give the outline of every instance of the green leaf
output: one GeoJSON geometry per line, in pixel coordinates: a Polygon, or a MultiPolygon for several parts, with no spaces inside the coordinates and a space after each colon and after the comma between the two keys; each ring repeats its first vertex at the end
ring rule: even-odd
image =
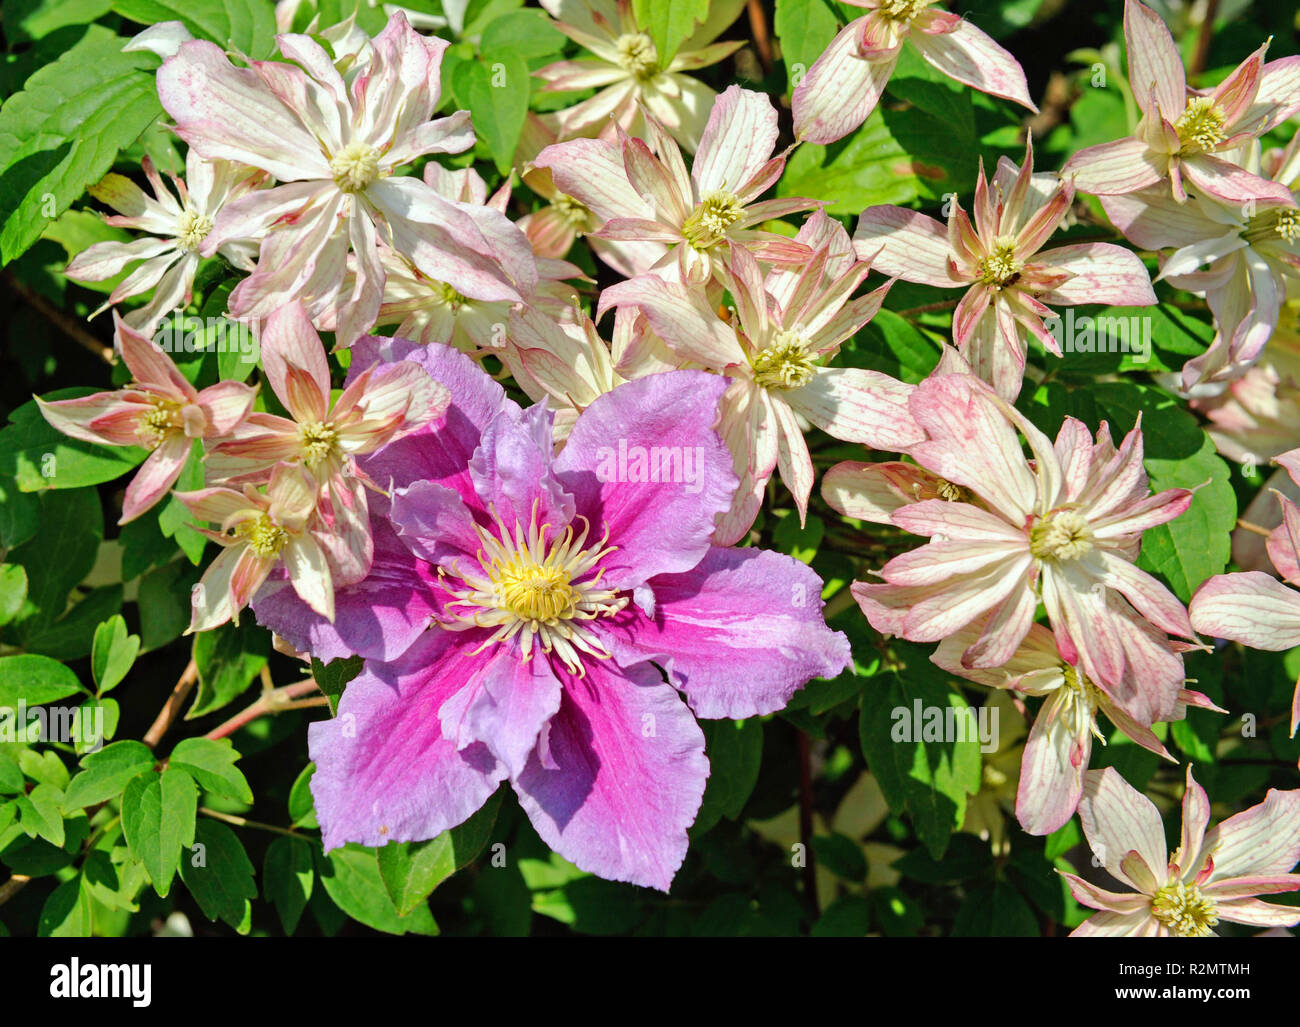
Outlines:
{"type": "Polygon", "coordinates": [[[22,3],[5,2],[3,6],[3,24],[6,37],[13,42],[29,42],[41,39],[58,29],[69,26],[88,24],[97,20],[111,9],[112,0],[26,0],[22,3]]]}
{"type": "Polygon", "coordinates": [[[123,680],[133,664],[140,648],[140,637],[128,634],[124,617],[116,615],[98,626],[95,633],[91,656],[93,677],[97,687],[97,694],[101,695],[110,691],[123,680]]]}
{"type": "Polygon", "coordinates": [[[318,858],[317,869],[320,880],[329,896],[343,912],[355,920],[385,933],[435,935],[439,930],[426,904],[418,906],[405,917],[395,911],[382,881],[375,850],[350,844],[318,858]]]}
{"type": "Polygon", "coordinates": [[[514,53],[527,61],[559,53],[565,45],[566,37],[556,29],[544,11],[532,9],[518,9],[504,14],[491,21],[483,32],[479,45],[480,50],[488,64],[492,63],[492,55],[502,51],[514,53]]]}
{"type": "Polygon", "coordinates": [[[52,845],[60,848],[64,845],[66,837],[64,820],[60,810],[64,794],[52,783],[43,782],[35,786],[26,796],[20,795],[16,800],[20,823],[29,836],[43,838],[52,845]]]}
{"type": "Polygon", "coordinates": [[[20,491],[15,481],[0,471],[0,548],[13,549],[27,541],[37,532],[40,522],[40,499],[36,496],[20,491]]]}
{"type": "Polygon", "coordinates": [[[291,788],[288,800],[289,815],[293,825],[311,828],[318,826],[315,816],[313,798],[310,788],[310,783],[315,771],[315,763],[309,763],[299,774],[291,788]]]}
{"type": "Polygon", "coordinates": [[[815,514],[808,515],[805,525],[801,526],[797,514],[792,511],[778,521],[773,532],[773,539],[778,549],[809,565],[816,555],[824,534],[824,522],[815,514]]]}
{"type": "Polygon", "coordinates": [[[692,837],[698,837],[711,828],[724,816],[732,820],[738,820],[758,780],[763,748],[763,727],[760,721],[707,720],[699,722],[705,734],[710,773],[701,807],[691,831],[692,837]]]}
{"type": "Polygon", "coordinates": [[[101,622],[115,615],[121,609],[124,591],[120,584],[113,584],[94,589],[77,600],[61,618],[25,635],[24,644],[28,650],[68,661],[88,656],[92,649],[95,630],[101,622]]]}
{"type": "Polygon", "coordinates": [[[312,893],[314,878],[313,848],[303,839],[281,836],[272,841],[266,852],[263,871],[263,896],[275,905],[286,934],[293,934],[312,893]]]}
{"type": "Polygon", "coordinates": [[[19,565],[0,564],[0,626],[7,624],[17,616],[26,600],[28,583],[25,569],[19,565]]]}
{"type": "Polygon", "coordinates": [[[845,895],[832,902],[812,928],[810,933],[812,937],[863,937],[868,933],[870,922],[870,902],[861,896],[845,895]]]}
{"type": "Polygon", "coordinates": [[[978,733],[968,730],[974,722],[974,712],[927,658],[923,648],[894,642],[895,649],[906,658],[906,668],[877,678],[864,692],[860,723],[860,741],[869,768],[875,775],[892,810],[909,813],[919,836],[936,860],[943,855],[952,832],[958,828],[964,819],[967,795],[979,790],[981,764],[978,733]],[[962,740],[944,738],[951,708],[954,729],[961,725],[962,740]],[[918,703],[921,723],[916,724],[918,703]]]}
{"type": "Polygon", "coordinates": [[[398,913],[403,916],[410,913],[427,898],[439,884],[458,870],[474,860],[490,838],[500,803],[499,791],[478,811],[462,824],[427,841],[415,843],[390,843],[378,849],[378,867],[383,884],[398,913]]]}
{"type": "Polygon", "coordinates": [[[184,740],[177,745],[169,758],[168,765],[187,771],[205,790],[246,803],[253,803],[253,795],[245,777],[234,765],[240,756],[229,739],[192,738],[184,740]]]}
{"type": "MultiPolygon", "coordinates": [[[[21,491],[37,491],[49,488],[68,490],[110,481],[122,476],[143,461],[148,452],[138,447],[109,447],[72,439],[53,428],[45,419],[35,402],[31,401],[17,408],[10,416],[10,424],[0,431],[0,474],[13,476],[21,491]]],[[[53,391],[42,398],[48,400],[77,398],[91,394],[96,390],[81,387],[53,391]]],[[[0,209],[3,204],[3,192],[0,192],[0,209]]]]}
{"type": "Polygon", "coordinates": [[[982,886],[971,890],[956,916],[952,932],[953,937],[1013,937],[1038,936],[1040,932],[1037,920],[1030,906],[1015,888],[999,880],[990,886],[982,886]]]}
{"type": "Polygon", "coordinates": [[[196,824],[193,844],[188,855],[182,855],[179,870],[181,878],[208,920],[222,920],[241,934],[247,934],[251,928],[251,900],[257,896],[253,866],[236,834],[226,825],[203,818],[196,824]]]}
{"type": "Polygon", "coordinates": [[[826,49],[841,27],[839,19],[826,0],[776,0],[774,29],[780,43],[782,57],[788,77],[788,87],[791,91],[798,85],[816,60],[826,49]]]}
{"type": "Polygon", "coordinates": [[[60,885],[50,894],[42,908],[37,927],[37,936],[42,937],[90,937],[92,932],[92,907],[89,893],[83,886],[83,878],[79,875],[60,885]]]}
{"type": "Polygon", "coordinates": [[[185,719],[192,719],[220,709],[245,692],[266,665],[270,652],[270,633],[248,617],[238,626],[228,623],[210,631],[199,632],[194,638],[193,655],[198,671],[199,682],[195,701],[185,719]]]}
{"type": "Polygon", "coordinates": [[[30,707],[56,701],[82,690],[80,683],[71,669],[59,662],[44,656],[31,654],[0,657],[0,707],[16,708],[20,700],[30,707]]]}
{"type": "Polygon", "coordinates": [[[865,881],[867,873],[867,863],[865,853],[859,844],[841,834],[816,835],[812,839],[812,847],[817,859],[819,866],[844,879],[857,882],[865,881]]]}
{"type": "Polygon", "coordinates": [[[637,24],[651,36],[658,53],[660,67],[668,66],[681,43],[691,36],[697,24],[705,19],[709,10],[709,0],[632,0],[633,13],[637,24]]]}
{"type": "Polygon", "coordinates": [[[332,715],[337,715],[338,704],[347,683],[359,674],[363,665],[363,659],[357,655],[352,657],[336,659],[325,665],[313,657],[312,662],[312,675],[318,686],[328,698],[332,715]]]}
{"type": "Polygon", "coordinates": [[[149,53],[122,52],[125,39],[99,26],[94,26],[64,54],[32,75],[21,92],[9,98],[0,110],[0,260],[7,264],[28,250],[53,220],[110,170],[120,150],[135,140],[162,114],[152,73],[146,70],[156,66],[158,59],[149,53]]]}
{"type": "MultiPolygon", "coordinates": [[[[269,0],[113,0],[113,9],[123,16],[144,25],[179,19],[195,36],[213,41],[224,48],[232,48],[255,58],[266,58],[274,51],[276,30],[274,6],[269,0]]],[[[334,23],[325,21],[322,27],[334,23]]]]}
{"type": "Polygon", "coordinates": [[[182,634],[190,620],[190,604],[191,588],[198,579],[198,573],[183,560],[177,560],[150,571],[143,576],[139,584],[138,603],[142,642],[146,650],[156,649],[182,634]]]}
{"type": "Polygon", "coordinates": [[[73,778],[67,789],[63,803],[64,812],[68,812],[106,801],[120,793],[132,779],[153,768],[156,760],[152,751],[142,743],[134,740],[124,740],[110,744],[97,752],[89,754],[81,760],[82,771],[73,778]]]}
{"type": "Polygon", "coordinates": [[[87,576],[94,564],[103,530],[103,522],[97,494],[91,489],[48,492],[41,497],[41,521],[37,533],[9,556],[10,562],[23,566],[28,578],[28,596],[31,606],[13,626],[24,642],[61,617],[66,608],[69,592],[87,576]]]}
{"type": "Polygon", "coordinates": [[[491,66],[479,60],[467,60],[456,66],[452,75],[452,90],[457,103],[471,112],[476,137],[485,143],[499,172],[503,175],[509,173],[527,114],[531,86],[530,71],[522,57],[506,50],[491,55],[491,66]]]}
{"type": "Polygon", "coordinates": [[[124,834],[132,856],[143,864],[158,895],[164,897],[168,894],[182,854],[194,844],[196,828],[197,788],[192,778],[182,770],[170,767],[161,774],[139,775],[128,784],[123,795],[121,809],[124,834]]]}

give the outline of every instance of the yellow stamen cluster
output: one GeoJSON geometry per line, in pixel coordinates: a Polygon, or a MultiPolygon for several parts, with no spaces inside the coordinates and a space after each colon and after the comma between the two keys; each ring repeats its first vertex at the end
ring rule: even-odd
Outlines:
{"type": "Polygon", "coordinates": [[[436,281],[431,283],[430,287],[441,304],[450,308],[453,312],[458,310],[470,302],[468,298],[461,294],[447,282],[436,281]]]}
{"type": "Polygon", "coordinates": [[[890,20],[908,22],[931,4],[932,0],[884,0],[879,9],[882,16],[890,20]]]}
{"type": "Polygon", "coordinates": [[[1300,212],[1293,208],[1287,208],[1276,211],[1274,230],[1286,243],[1294,243],[1300,240],[1300,212]]]}
{"type": "Polygon", "coordinates": [[[213,220],[207,216],[191,209],[186,209],[182,214],[177,223],[177,242],[181,249],[187,252],[197,252],[203,240],[211,231],[213,227],[213,220]]]}
{"type": "Polygon", "coordinates": [[[1255,244],[1272,240],[1279,236],[1287,245],[1300,240],[1300,212],[1293,208],[1274,208],[1257,215],[1251,219],[1241,237],[1251,244],[1255,244]]]}
{"type": "Polygon", "coordinates": [[[1036,520],[1030,530],[1030,552],[1036,559],[1061,561],[1077,559],[1093,549],[1092,536],[1085,517],[1076,510],[1067,508],[1052,512],[1036,520]]]}
{"type": "Polygon", "coordinates": [[[337,431],[327,423],[314,421],[301,424],[299,428],[299,436],[305,463],[313,469],[337,453],[337,431]]]}
{"type": "Polygon", "coordinates": [[[587,206],[574,198],[565,194],[559,194],[551,203],[561,217],[569,226],[578,231],[583,232],[590,222],[591,212],[587,206]]]}
{"type": "Polygon", "coordinates": [[[180,416],[178,404],[158,399],[148,410],[141,414],[137,422],[136,434],[143,448],[152,451],[164,442],[169,435],[178,430],[183,430],[184,424],[180,416]]]}
{"type": "Polygon", "coordinates": [[[1023,269],[1023,262],[1015,257],[1015,239],[999,238],[984,258],[979,261],[978,266],[981,282],[998,287],[1009,284],[1023,269]]]}
{"type": "Polygon", "coordinates": [[[1219,920],[1215,903],[1204,895],[1196,884],[1177,881],[1164,884],[1151,899],[1151,910],[1153,917],[1179,937],[1209,937],[1219,920]]]}
{"type": "Polygon", "coordinates": [[[948,502],[965,502],[969,500],[970,494],[967,490],[945,479],[939,479],[935,487],[938,497],[948,502]]]}
{"type": "Polygon", "coordinates": [[[1180,153],[1195,153],[1213,149],[1226,138],[1226,118],[1223,112],[1216,107],[1212,97],[1194,97],[1189,99],[1185,110],[1174,123],[1174,128],[1183,145],[1180,153]]]}
{"type": "Polygon", "coordinates": [[[628,33],[620,36],[615,43],[618,56],[618,63],[639,81],[644,82],[654,78],[659,73],[659,60],[657,50],[650,36],[644,33],[628,33]]]}
{"type": "Polygon", "coordinates": [[[812,379],[815,370],[812,356],[808,353],[806,340],[796,332],[783,329],[775,333],[772,343],[754,356],[751,362],[756,384],[768,389],[788,390],[804,386],[812,379]]]}
{"type": "Polygon", "coordinates": [[[268,514],[264,513],[257,517],[244,522],[240,526],[239,533],[246,538],[250,547],[261,557],[268,558],[276,556],[288,541],[288,533],[273,521],[268,514]]]}
{"type": "Polygon", "coordinates": [[[589,528],[586,523],[576,537],[572,526],[553,538],[550,524],[538,524],[538,509],[535,503],[527,530],[517,520],[512,533],[498,518],[492,530],[475,525],[480,544],[476,567],[462,569],[458,560],[449,574],[460,578],[465,588],[447,589],[454,599],[445,608],[455,618],[443,626],[453,630],[488,627],[496,629],[479,649],[519,636],[525,662],[533,657],[535,644],[546,654],[554,652],[570,673],[585,675],[581,653],[602,659],[610,655],[603,642],[583,622],[620,611],[629,600],[602,586],[603,569],[597,570],[601,559],[616,548],[606,546],[608,535],[590,549],[585,548],[589,528]]]}
{"type": "Polygon", "coordinates": [[[744,207],[738,196],[724,190],[716,190],[706,195],[682,225],[682,235],[693,248],[699,251],[707,251],[722,241],[730,227],[743,217],[744,207]]]}
{"type": "Polygon", "coordinates": [[[347,193],[356,193],[366,188],[379,177],[379,151],[370,145],[360,142],[352,142],[329,160],[330,170],[339,189],[347,193]]]}

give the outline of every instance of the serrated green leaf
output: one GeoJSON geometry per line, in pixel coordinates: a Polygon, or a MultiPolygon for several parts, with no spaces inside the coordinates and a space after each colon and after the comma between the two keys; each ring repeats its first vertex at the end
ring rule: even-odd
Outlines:
{"type": "Polygon", "coordinates": [[[123,680],[133,664],[140,648],[140,637],[128,633],[124,618],[119,614],[100,624],[95,633],[91,652],[92,672],[97,689],[97,693],[101,695],[110,691],[123,680]]]}
{"type": "Polygon", "coordinates": [[[186,771],[206,790],[246,803],[253,803],[253,795],[243,774],[234,765],[240,756],[229,739],[192,738],[184,740],[177,745],[169,758],[168,765],[186,771]]]}

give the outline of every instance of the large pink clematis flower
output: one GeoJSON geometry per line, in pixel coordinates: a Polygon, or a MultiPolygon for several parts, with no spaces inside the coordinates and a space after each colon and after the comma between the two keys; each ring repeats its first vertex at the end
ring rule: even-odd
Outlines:
{"type": "Polygon", "coordinates": [[[555,26],[593,56],[555,62],[533,73],[545,83],[541,92],[567,92],[598,88],[596,94],[574,106],[546,116],[556,127],[562,139],[600,134],[610,137],[617,126],[636,137],[644,132],[643,112],[649,112],[687,152],[695,152],[716,94],[705,84],[685,73],[718,63],[744,45],[742,41],[713,42],[739,15],[745,0],[711,0],[706,17],[665,63],[648,32],[637,21],[631,0],[541,0],[542,5],[555,20],[555,26]]]}
{"type": "Polygon", "coordinates": [[[448,393],[413,363],[361,369],[332,405],[330,375],[324,347],[300,303],[295,302],[277,311],[268,321],[261,341],[263,368],[273,391],[290,414],[290,419],[267,413],[253,413],[215,447],[208,460],[211,476],[259,481],[280,462],[302,464],[320,486],[317,514],[339,581],[358,580],[369,568],[372,554],[366,489],[378,487],[356,467],[356,459],[441,417],[451,399],[448,393]]]}
{"type": "Polygon", "coordinates": [[[574,139],[545,147],[534,163],[550,169],[556,187],[588,207],[604,222],[594,236],[610,240],[664,244],[669,250],[648,271],[696,284],[706,283],[720,273],[734,247],[743,246],[765,261],[790,265],[801,264],[812,256],[808,247],[781,235],[752,228],[760,222],[817,206],[816,201],[801,198],[757,199],[778,180],[785,166],[785,154],[773,155],[778,135],[777,115],[768,96],[732,86],[717,98],[689,174],[679,148],[650,117],[646,119],[646,141],[622,134],[619,145],[605,140],[574,139]]]}
{"type": "Polygon", "coordinates": [[[1159,809],[1112,768],[1088,772],[1079,811],[1084,833],[1097,859],[1113,877],[1135,890],[1114,893],[1068,873],[1062,872],[1077,902],[1099,911],[1072,932],[1071,936],[1212,937],[1220,921],[1266,927],[1300,924],[1300,909],[1262,901],[1257,896],[1300,890],[1300,875],[1290,872],[1300,858],[1300,790],[1269,790],[1264,801],[1210,828],[1211,806],[1206,792],[1194,779],[1189,764],[1182,806],[1182,826],[1179,848],[1169,855],[1159,809]]]}
{"type": "Polygon", "coordinates": [[[1127,194],[1165,182],[1175,201],[1185,202],[1189,187],[1232,205],[1254,200],[1293,205],[1289,190],[1233,164],[1230,152],[1267,132],[1300,110],[1300,56],[1264,63],[1267,41],[1210,93],[1188,90],[1182,59],[1172,35],[1160,16],[1137,0],[1126,0],[1124,22],[1130,86],[1143,115],[1131,138],[1090,147],[1075,153],[1061,172],[1081,191],[1101,195],[1127,194]]]}
{"type": "Polygon", "coordinates": [[[326,50],[307,35],[279,35],[280,53],[298,64],[257,60],[250,69],[235,68],[216,45],[200,41],[187,42],[158,70],[159,95],[182,138],[204,157],[235,160],[266,170],[282,184],[225,206],[199,251],[207,255],[232,238],[263,238],[256,270],[231,293],[230,310],[234,316],[263,318],[293,299],[301,299],[314,320],[336,305],[339,340],[345,346],[371,327],[381,301],[385,276],[376,243],[382,238],[432,277],[447,279],[450,267],[480,280],[483,289],[516,301],[519,295],[499,281],[486,257],[497,244],[484,235],[485,224],[417,179],[393,173],[425,154],[460,152],[474,143],[467,111],[433,120],[440,97],[439,69],[446,41],[422,37],[396,12],[363,54],[355,55],[345,79],[326,50]],[[356,257],[356,275],[347,294],[342,291],[349,249],[356,257]]]}
{"type": "Polygon", "coordinates": [[[702,367],[731,380],[722,404],[719,429],[732,452],[740,482],[730,509],[718,526],[717,541],[728,544],[740,539],[755,521],[770,476],[778,470],[804,518],[815,472],[803,431],[810,422],[834,437],[894,452],[924,438],[906,411],[911,387],[879,372],[858,368],[828,366],[843,342],[877,313],[891,282],[863,297],[850,298],[869,272],[868,262],[855,260],[846,232],[837,222],[818,211],[795,238],[810,247],[814,258],[798,271],[773,270],[764,278],[753,256],[737,248],[724,278],[737,306],[735,324],[720,319],[700,289],[645,276],[610,287],[602,293],[600,311],[611,305],[635,305],[681,366],[702,367]]]}
{"type": "Polygon", "coordinates": [[[1026,358],[1026,332],[1035,335],[1052,354],[1062,355],[1060,341],[1043,321],[1056,316],[1050,306],[1088,304],[1151,305],[1157,302],[1145,267],[1133,252],[1111,243],[1074,244],[1039,252],[1070,209],[1074,188],[1052,175],[1034,175],[1032,144],[1020,169],[1003,157],[990,184],[981,169],[976,185],[973,226],[965,211],[955,202],[946,227],[918,212],[895,206],[874,206],[863,212],[853,238],[860,257],[871,259],[875,269],[902,279],[943,288],[967,288],[953,319],[953,338],[976,374],[993,385],[1002,397],[1013,402],[1021,389],[1026,358]]]}
{"type": "MultiPolygon", "coordinates": [[[[117,275],[133,263],[143,262],[114,289],[105,304],[93,314],[154,289],[149,301],[123,318],[130,327],[149,334],[163,316],[190,303],[201,246],[224,206],[261,185],[266,176],[252,168],[226,161],[206,161],[192,149],[186,157],[186,179],[172,179],[177,195],[168,190],[147,154],[142,160],[142,169],[155,195],[149,196],[127,177],[112,172],[89,190],[90,194],[119,213],[105,218],[108,225],[137,229],[149,235],[129,242],[106,241],[94,244],[77,255],[65,270],[68,277],[80,281],[102,281],[117,275]]],[[[218,251],[239,269],[252,269],[256,244],[233,239],[222,244],[218,251]]]]}
{"type": "Polygon", "coordinates": [[[72,438],[108,446],[142,446],[151,452],[127,488],[120,523],[124,524],[141,515],[163,498],[177,479],[189,457],[195,440],[213,440],[228,435],[250,412],[257,390],[241,383],[226,380],[198,391],[181,375],[168,355],[153,341],[130,328],[115,314],[115,344],[134,380],[118,391],[98,393],[81,398],[48,402],[35,397],[41,412],[51,425],[72,438]]]}
{"type": "Polygon", "coordinates": [[[858,128],[874,110],[896,66],[904,43],[909,41],[931,66],[964,85],[1018,103],[1038,113],[1030,98],[1024,72],[1016,59],[987,35],[959,15],[932,7],[936,0],[846,0],[869,13],[845,25],[793,92],[792,102],[796,137],[814,143],[831,143],[858,128]]]}
{"type": "MultiPolygon", "coordinates": [[[[967,628],[942,641],[932,656],[933,662],[949,672],[982,684],[1044,699],[1023,748],[1015,813],[1022,828],[1031,835],[1045,835],[1058,829],[1074,814],[1082,794],[1094,739],[1107,744],[1097,722],[1102,713],[1132,741],[1172,762],[1173,758],[1145,721],[1129,713],[1121,702],[1087,679],[1086,674],[1061,658],[1051,631],[1035,623],[1011,658],[1002,667],[987,669],[964,667],[961,653],[977,641],[979,630],[967,628]]],[[[1155,657],[1145,669],[1147,680],[1128,680],[1120,694],[1134,695],[1143,690],[1157,699],[1153,705],[1171,711],[1170,719],[1181,720],[1188,705],[1219,710],[1203,694],[1185,689],[1182,658],[1150,626],[1140,621],[1122,620],[1117,625],[1125,633],[1145,633],[1149,638],[1134,641],[1155,657]]]]}
{"type": "Polygon", "coordinates": [[[849,663],[848,641],[821,620],[820,581],[809,569],[778,553],[714,548],[710,543],[715,517],[726,509],[735,482],[726,448],[712,428],[724,382],[703,372],[673,372],[628,383],[595,401],[582,413],[557,458],[544,405],[521,411],[468,358],[444,347],[418,347],[398,340],[363,344],[368,353],[417,360],[452,392],[453,404],[440,426],[396,442],[364,460],[368,474],[395,482],[388,534],[378,547],[373,578],[340,590],[334,623],[314,615],[283,585],[257,599],[257,615],[294,645],[325,659],[346,650],[368,656],[365,671],[348,685],[336,719],[312,726],[309,746],[318,767],[312,785],[327,847],[429,838],[467,818],[507,778],[542,839],[578,867],[608,878],[667,889],[684,855],[709,768],[696,716],[739,718],[779,710],[808,678],[837,673],[849,663]],[[691,473],[640,475],[631,464],[650,454],[690,453],[691,473]]]}
{"type": "Polygon", "coordinates": [[[328,620],[334,617],[333,581],[327,556],[312,528],[317,502],[318,484],[302,466],[283,463],[273,469],[265,493],[246,485],[242,492],[222,486],[175,494],[197,519],[219,525],[219,530],[199,529],[223,547],[192,592],[192,618],[187,633],[209,630],[232,619],[237,624],[240,613],[277,565],[283,565],[296,592],[315,611],[328,620]]]}
{"type": "MultiPolygon", "coordinates": [[[[1191,621],[1196,630],[1213,636],[1239,642],[1252,648],[1271,651],[1286,651],[1300,644],[1300,593],[1263,571],[1246,571],[1215,576],[1202,584],[1188,605],[1191,621]]],[[[1286,583],[1300,588],[1300,508],[1278,493],[1283,509],[1283,523],[1269,535],[1267,550],[1272,563],[1286,583]]],[[[1294,737],[1300,725],[1300,686],[1298,682],[1293,698],[1290,733],[1294,737]]],[[[1292,477],[1298,470],[1289,467],[1292,477]]]]}
{"type": "Polygon", "coordinates": [[[980,620],[980,637],[961,654],[964,667],[993,668],[1008,662],[1028,632],[1041,597],[1063,657],[1145,722],[1166,718],[1168,710],[1149,692],[1126,695],[1130,682],[1160,678],[1159,657],[1143,633],[1126,630],[1123,622],[1144,619],[1164,633],[1194,638],[1185,608],[1165,586],[1134,565],[1142,532],[1182,514],[1193,496],[1182,488],[1149,495],[1140,427],[1133,428],[1117,451],[1104,424],[1093,441],[1083,423],[1067,417],[1054,444],[974,376],[947,373],[923,381],[908,400],[912,417],[929,438],[907,450],[919,464],[959,490],[953,499],[931,499],[902,506],[890,518],[894,525],[931,539],[926,545],[888,561],[880,573],[883,584],[855,583],[851,589],[875,629],[916,641],[938,641],[980,620]],[[1017,431],[1027,439],[1034,458],[1032,465],[1024,458],[1017,431]]]}

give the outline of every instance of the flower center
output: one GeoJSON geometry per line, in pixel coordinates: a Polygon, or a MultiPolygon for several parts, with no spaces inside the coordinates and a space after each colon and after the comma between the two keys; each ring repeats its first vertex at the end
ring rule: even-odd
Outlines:
{"type": "Polygon", "coordinates": [[[1174,123],[1175,130],[1182,144],[1181,153],[1194,153],[1212,149],[1226,138],[1225,126],[1227,117],[1215,106],[1212,97],[1194,97],[1188,100],[1186,108],[1174,123]]]}
{"type": "Polygon", "coordinates": [[[566,224],[578,231],[584,230],[589,223],[591,212],[587,206],[574,198],[564,194],[558,194],[551,204],[566,224]]]}
{"type": "Polygon", "coordinates": [[[813,359],[807,351],[806,339],[796,332],[783,329],[775,333],[772,344],[759,352],[751,361],[755,382],[764,388],[786,390],[798,388],[808,384],[815,372],[813,359]]]}
{"type": "Polygon", "coordinates": [[[949,502],[968,502],[971,494],[965,489],[945,479],[938,479],[935,485],[935,490],[939,498],[949,502]]]}
{"type": "Polygon", "coordinates": [[[1011,283],[1023,268],[1023,263],[1015,258],[1015,239],[999,238],[985,257],[979,261],[978,266],[981,281],[987,284],[1000,287],[1011,283]]]}
{"type": "Polygon", "coordinates": [[[1251,219],[1242,237],[1249,243],[1254,244],[1271,240],[1276,236],[1281,238],[1285,243],[1290,244],[1300,240],[1300,212],[1293,208],[1277,208],[1258,215],[1251,219]]]}
{"type": "Polygon", "coordinates": [[[339,189],[346,193],[356,193],[366,188],[379,177],[379,151],[373,147],[361,142],[352,142],[332,157],[329,163],[330,170],[339,189]]]}
{"type": "Polygon", "coordinates": [[[484,627],[496,629],[477,651],[519,635],[525,662],[532,658],[535,642],[545,654],[553,652],[570,672],[583,676],[582,652],[603,660],[611,655],[603,642],[584,622],[620,611],[629,600],[600,584],[604,569],[597,569],[601,559],[617,547],[606,547],[607,535],[591,549],[584,548],[589,530],[586,523],[576,537],[571,525],[560,535],[549,538],[550,524],[538,524],[538,507],[535,503],[527,530],[516,520],[513,533],[497,518],[491,529],[475,525],[481,548],[477,554],[478,566],[463,571],[458,560],[449,573],[460,578],[464,588],[448,590],[454,599],[445,606],[454,619],[442,626],[454,630],[484,627]]]}
{"type": "Polygon", "coordinates": [[[644,33],[632,33],[621,35],[615,43],[618,55],[618,63],[639,81],[645,82],[655,77],[659,70],[658,53],[652,39],[644,33]]]}
{"type": "Polygon", "coordinates": [[[1030,529],[1030,552],[1036,559],[1061,561],[1077,559],[1091,550],[1093,544],[1091,534],[1085,517],[1075,509],[1063,509],[1046,515],[1038,519],[1030,529]]]}
{"type": "Polygon", "coordinates": [[[453,312],[458,310],[470,302],[469,298],[460,293],[448,283],[440,281],[434,281],[430,283],[431,290],[439,303],[450,308],[453,312]]]}
{"type": "Polygon", "coordinates": [[[140,415],[137,423],[136,434],[143,448],[153,451],[166,440],[168,436],[184,427],[183,422],[180,417],[178,404],[157,400],[150,409],[140,415]]]}
{"type": "Polygon", "coordinates": [[[299,435],[305,461],[309,467],[314,468],[329,458],[337,449],[337,431],[328,424],[321,422],[308,422],[299,425],[299,435]]]}
{"type": "Polygon", "coordinates": [[[177,229],[177,240],[180,247],[187,252],[196,252],[204,239],[211,231],[213,227],[213,220],[205,215],[191,209],[186,209],[178,220],[177,229]]]}
{"type": "Polygon", "coordinates": [[[723,240],[728,229],[743,217],[744,208],[740,199],[732,193],[722,190],[716,190],[706,195],[701,202],[685,221],[682,228],[682,235],[694,249],[701,251],[709,250],[723,240]]]}
{"type": "Polygon", "coordinates": [[[276,556],[288,541],[288,534],[284,529],[274,523],[268,514],[263,513],[256,518],[245,522],[240,526],[240,533],[246,537],[249,545],[260,557],[267,558],[276,556]]]}
{"type": "Polygon", "coordinates": [[[1158,890],[1151,900],[1152,916],[1179,937],[1205,937],[1212,934],[1212,928],[1218,924],[1219,920],[1215,903],[1204,895],[1196,884],[1187,884],[1180,881],[1166,884],[1158,890]]]}
{"type": "Polygon", "coordinates": [[[879,9],[881,14],[887,19],[906,22],[910,21],[918,14],[931,4],[932,0],[884,0],[879,9]]]}
{"type": "Polygon", "coordinates": [[[1096,711],[1100,703],[1101,691],[1088,680],[1084,674],[1076,668],[1067,664],[1061,666],[1064,682],[1060,689],[1057,710],[1057,715],[1065,725],[1070,735],[1075,738],[1083,738],[1089,731],[1105,746],[1105,738],[1097,726],[1096,711]]]}

